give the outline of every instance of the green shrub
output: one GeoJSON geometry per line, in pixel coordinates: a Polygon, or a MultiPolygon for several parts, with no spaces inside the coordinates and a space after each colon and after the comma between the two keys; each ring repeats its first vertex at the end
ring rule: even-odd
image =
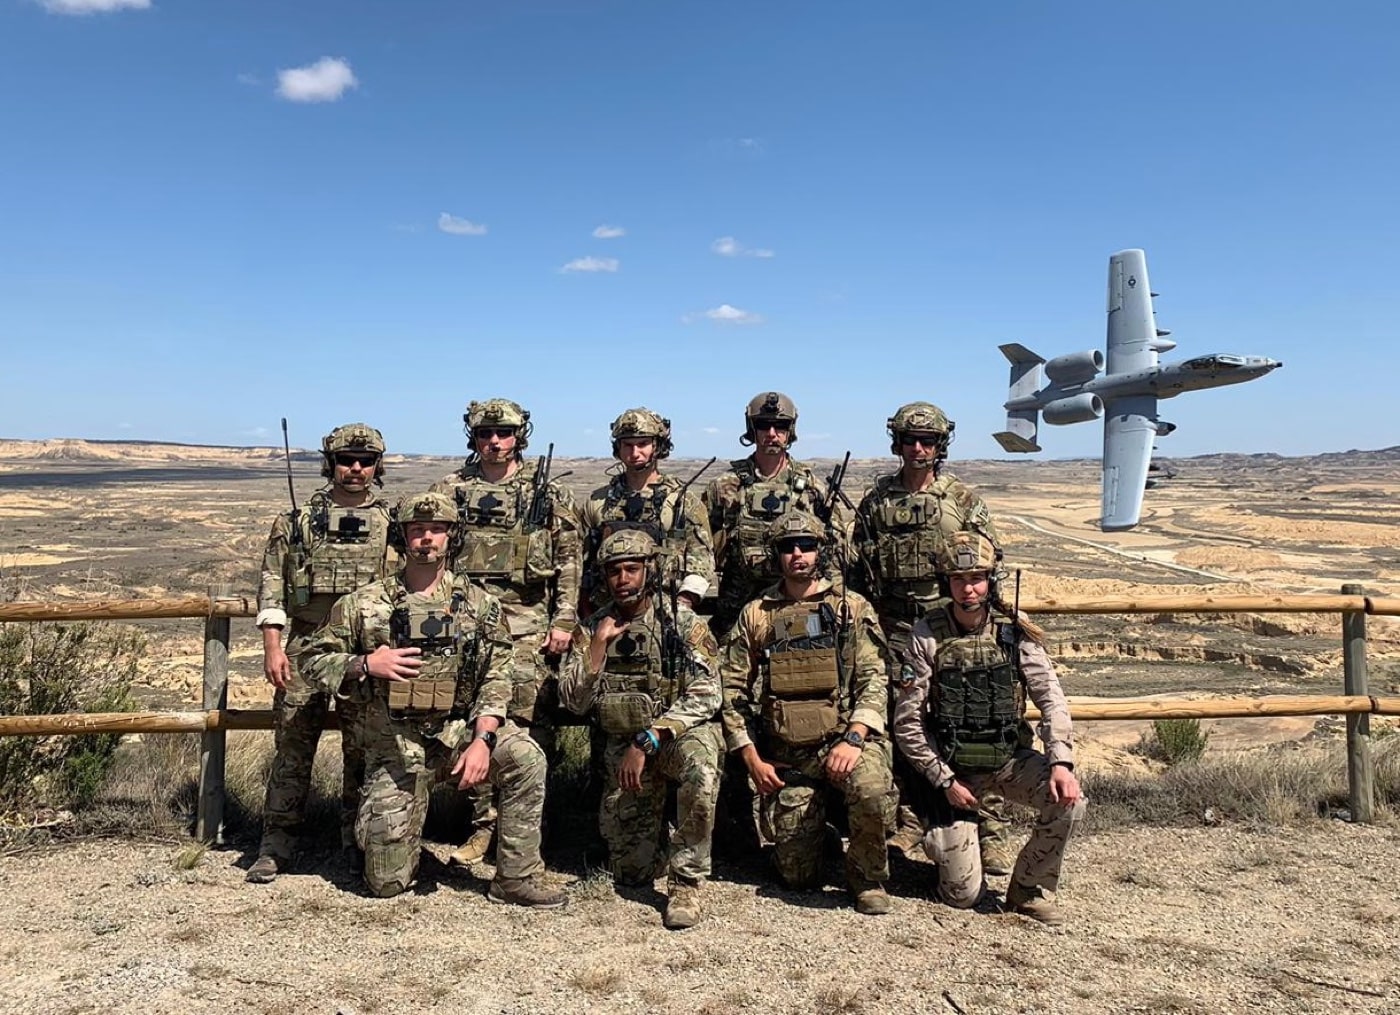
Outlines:
{"type": "Polygon", "coordinates": [[[1137,747],[1139,753],[1172,766],[1199,760],[1205,751],[1210,733],[1202,731],[1199,719],[1163,719],[1153,721],[1151,735],[1144,735],[1137,747]]]}
{"type": "MultiPolygon", "coordinates": [[[[132,630],[88,623],[0,624],[0,714],[17,715],[129,711],[134,708],[130,692],[145,645],[144,636],[132,630]]],[[[0,818],[28,814],[40,808],[82,808],[94,798],[105,778],[121,736],[114,734],[74,736],[10,736],[0,738],[0,818]]]]}

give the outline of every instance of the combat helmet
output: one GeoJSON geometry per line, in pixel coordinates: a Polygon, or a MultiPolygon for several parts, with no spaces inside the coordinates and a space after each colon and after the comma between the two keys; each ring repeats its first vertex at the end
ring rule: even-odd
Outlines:
{"type": "Polygon", "coordinates": [[[471,401],[463,416],[465,432],[471,447],[473,431],[479,427],[513,427],[516,432],[516,455],[520,455],[528,445],[528,440],[533,431],[530,412],[514,401],[502,398],[492,398],[482,401],[471,401]]]}
{"type": "Polygon", "coordinates": [[[908,433],[932,433],[938,437],[938,462],[946,458],[947,449],[953,438],[955,425],[940,408],[929,402],[918,401],[904,404],[887,420],[886,427],[891,439],[891,449],[894,454],[900,454],[900,435],[908,433]]]}
{"type": "Polygon", "coordinates": [[[938,573],[945,575],[987,573],[993,576],[1001,565],[1002,553],[992,540],[979,532],[963,530],[952,534],[935,552],[935,566],[938,573]]]}
{"type": "Polygon", "coordinates": [[[827,540],[826,528],[822,522],[814,516],[804,511],[793,510],[785,512],[769,525],[766,535],[766,540],[770,550],[775,552],[779,543],[785,539],[797,537],[810,537],[815,538],[824,545],[827,540]]]}
{"type": "Polygon", "coordinates": [[[619,441],[624,438],[653,438],[656,443],[655,459],[659,460],[668,457],[673,447],[671,439],[671,422],[643,406],[626,410],[613,421],[610,428],[613,454],[617,457],[620,449],[619,441]]]}
{"type": "Polygon", "coordinates": [[[407,544],[406,526],[411,522],[446,522],[452,527],[446,555],[450,559],[454,558],[460,548],[461,532],[457,505],[451,497],[434,491],[423,491],[404,495],[391,511],[390,543],[401,554],[405,553],[407,544]]]}
{"type": "Polygon", "coordinates": [[[786,395],[780,392],[769,391],[760,393],[750,400],[745,410],[745,433],[740,439],[741,444],[747,446],[756,443],[755,423],[760,420],[785,421],[789,423],[789,432],[788,446],[796,443],[798,411],[793,401],[786,395]]]}
{"type": "Polygon", "coordinates": [[[603,565],[614,562],[629,560],[640,560],[649,561],[655,559],[658,554],[658,546],[649,533],[639,528],[627,528],[612,533],[605,538],[600,545],[597,554],[598,562],[603,565]]]}
{"type": "Polygon", "coordinates": [[[376,466],[375,482],[381,486],[384,472],[383,456],[385,452],[385,444],[381,431],[363,423],[350,423],[336,427],[322,439],[322,461],[321,475],[328,479],[333,478],[334,454],[343,451],[361,451],[375,453],[380,459],[376,466]]]}

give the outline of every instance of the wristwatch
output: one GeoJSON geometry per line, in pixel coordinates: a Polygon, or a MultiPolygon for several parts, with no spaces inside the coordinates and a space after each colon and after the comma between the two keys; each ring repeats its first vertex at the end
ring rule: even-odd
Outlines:
{"type": "Polygon", "coordinates": [[[649,729],[644,729],[635,735],[632,742],[644,755],[650,756],[656,753],[659,748],[659,741],[656,735],[649,729]]]}
{"type": "Polygon", "coordinates": [[[498,738],[496,731],[488,731],[474,734],[474,740],[479,740],[484,742],[487,746],[489,751],[494,751],[498,738]]]}
{"type": "Polygon", "coordinates": [[[936,788],[943,791],[949,789],[956,780],[956,776],[950,774],[946,779],[936,784],[936,788]]]}
{"type": "Polygon", "coordinates": [[[861,749],[865,746],[865,737],[860,733],[854,730],[847,730],[841,738],[844,743],[848,744],[861,749]]]}

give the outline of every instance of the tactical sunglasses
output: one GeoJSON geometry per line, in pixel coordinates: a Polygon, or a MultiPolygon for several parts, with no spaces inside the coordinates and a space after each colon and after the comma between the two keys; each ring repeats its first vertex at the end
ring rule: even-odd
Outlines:
{"type": "Polygon", "coordinates": [[[818,539],[808,536],[783,538],[777,542],[778,553],[789,554],[795,552],[812,553],[817,551],[820,545],[818,539]]]}
{"type": "Polygon", "coordinates": [[[770,429],[781,432],[786,432],[790,431],[792,424],[791,420],[779,419],[756,418],[753,423],[755,430],[761,431],[770,429]]]}
{"type": "Polygon", "coordinates": [[[505,439],[515,435],[516,431],[516,427],[482,427],[473,429],[472,433],[474,438],[483,439],[494,437],[498,439],[505,439]]]}
{"type": "Polygon", "coordinates": [[[373,467],[379,460],[379,456],[374,453],[355,453],[341,452],[334,455],[335,464],[347,468],[357,464],[364,468],[373,467]]]}
{"type": "Polygon", "coordinates": [[[918,433],[904,433],[899,436],[899,441],[902,446],[911,447],[921,444],[926,447],[933,447],[941,442],[941,436],[936,434],[918,433]]]}

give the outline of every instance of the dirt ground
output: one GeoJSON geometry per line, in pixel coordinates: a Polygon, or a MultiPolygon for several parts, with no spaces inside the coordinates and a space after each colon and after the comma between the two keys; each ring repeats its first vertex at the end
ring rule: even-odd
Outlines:
{"type": "MultiPolygon", "coordinates": [[[[260,888],[241,880],[249,857],[233,849],[195,856],[167,844],[86,840],[39,854],[0,857],[0,1011],[553,1012],[609,1007],[690,1012],[1202,1012],[1400,1011],[1398,830],[1323,822],[1284,830],[1128,828],[1086,836],[1072,845],[1062,899],[1071,923],[1054,931],[1009,915],[954,913],[930,900],[926,863],[898,862],[892,915],[859,918],[836,888],[809,898],[776,891],[762,867],[722,867],[706,890],[707,920],[693,931],[670,935],[659,927],[659,895],[619,900],[604,877],[575,878],[564,914],[525,913],[489,905],[481,895],[489,867],[470,876],[428,859],[418,891],[390,902],[361,897],[347,871],[329,860],[260,888]]],[[[1096,462],[953,462],[951,468],[984,495],[1000,525],[1026,596],[1325,591],[1358,581],[1372,594],[1400,595],[1400,449],[1299,458],[1219,456],[1173,462],[1177,475],[1149,493],[1143,526],[1128,533],[1099,533],[1096,462]]],[[[193,449],[164,445],[0,441],[0,600],[66,601],[203,592],[218,582],[251,595],[267,526],[286,501],[285,475],[273,449],[193,449]]],[[[1047,617],[1052,652],[1071,698],[1341,692],[1340,620],[1334,616],[1047,617]]],[[[140,694],[153,705],[188,708],[198,697],[202,652],[198,620],[142,622],[151,644],[140,694]]],[[[1093,772],[1141,769],[1147,764],[1131,750],[1146,724],[1098,723],[1078,727],[1080,767],[1093,772]]],[[[1330,720],[1225,720],[1211,724],[1210,750],[1254,748],[1336,727],[1330,720]]],[[[268,702],[255,629],[235,620],[229,698],[245,708],[268,702]]],[[[1372,694],[1400,694],[1400,622],[1368,617],[1372,694]]],[[[388,495],[419,489],[456,466],[452,460],[398,455],[389,459],[388,495]]],[[[605,461],[555,462],[581,494],[602,480],[605,461]]],[[[317,487],[317,456],[299,453],[294,464],[299,501],[317,487]]],[[[888,461],[854,465],[853,494],[888,461]]],[[[679,461],[671,471],[687,477],[700,464],[679,461]]]]}

